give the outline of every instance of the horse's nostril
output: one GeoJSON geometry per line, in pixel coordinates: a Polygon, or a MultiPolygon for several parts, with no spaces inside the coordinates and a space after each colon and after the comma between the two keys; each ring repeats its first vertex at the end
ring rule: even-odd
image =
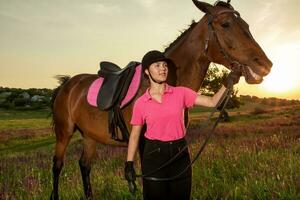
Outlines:
{"type": "Polygon", "coordinates": [[[254,62],[259,63],[259,58],[258,57],[254,57],[253,60],[254,62]]]}

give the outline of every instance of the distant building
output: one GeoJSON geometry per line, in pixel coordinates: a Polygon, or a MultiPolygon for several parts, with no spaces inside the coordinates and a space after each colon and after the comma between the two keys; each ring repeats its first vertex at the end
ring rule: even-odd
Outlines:
{"type": "Polygon", "coordinates": [[[45,100],[45,96],[35,95],[31,97],[31,101],[34,102],[41,102],[45,100]]]}
{"type": "Polygon", "coordinates": [[[27,100],[28,99],[30,99],[30,95],[26,92],[24,92],[20,94],[21,97],[27,100]]]}

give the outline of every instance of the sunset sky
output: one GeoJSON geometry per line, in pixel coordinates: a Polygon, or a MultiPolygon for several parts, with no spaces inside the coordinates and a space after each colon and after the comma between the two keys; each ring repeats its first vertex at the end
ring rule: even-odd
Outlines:
{"type": "MultiPolygon", "coordinates": [[[[73,75],[81,73],[97,73],[100,60],[109,60],[123,66],[132,60],[140,61],[145,52],[152,49],[162,50],[178,36],[182,30],[186,29],[193,19],[197,21],[204,15],[193,4],[191,0],[60,0],[0,0],[0,86],[7,87],[30,88],[54,88],[58,84],[53,77],[58,74],[66,74],[73,75]]],[[[242,78],[237,87],[240,94],[247,94],[262,97],[272,97],[295,99],[300,99],[300,68],[298,59],[300,59],[300,0],[232,0],[233,7],[240,12],[243,19],[248,22],[253,36],[273,63],[271,72],[260,85],[247,85],[242,78]]],[[[208,4],[215,1],[207,0],[208,4]]]]}

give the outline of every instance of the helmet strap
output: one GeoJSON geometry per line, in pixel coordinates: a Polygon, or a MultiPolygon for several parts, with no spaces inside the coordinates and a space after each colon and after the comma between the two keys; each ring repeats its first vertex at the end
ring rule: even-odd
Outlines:
{"type": "Polygon", "coordinates": [[[150,72],[150,70],[148,70],[149,74],[149,76],[153,82],[157,83],[158,84],[162,84],[166,82],[167,81],[156,81],[152,76],[150,72]]]}

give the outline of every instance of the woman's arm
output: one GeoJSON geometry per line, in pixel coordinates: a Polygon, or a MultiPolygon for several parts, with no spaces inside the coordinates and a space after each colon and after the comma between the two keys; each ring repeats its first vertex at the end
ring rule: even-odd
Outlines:
{"type": "Polygon", "coordinates": [[[142,129],[142,126],[140,125],[133,125],[132,128],[129,140],[128,146],[127,161],[133,161],[136,153],[139,141],[140,134],[142,129]]]}
{"type": "Polygon", "coordinates": [[[198,95],[196,98],[194,105],[200,106],[211,107],[215,107],[226,90],[225,86],[222,85],[222,86],[217,93],[215,93],[212,97],[199,94],[198,95]]]}
{"type": "Polygon", "coordinates": [[[211,97],[198,94],[194,103],[194,105],[210,107],[215,107],[226,90],[226,88],[227,88],[231,87],[231,83],[233,85],[239,82],[239,81],[241,74],[242,76],[241,71],[237,70],[235,71],[231,71],[228,76],[224,79],[222,87],[220,88],[218,92],[214,94],[215,95],[211,97]]]}

